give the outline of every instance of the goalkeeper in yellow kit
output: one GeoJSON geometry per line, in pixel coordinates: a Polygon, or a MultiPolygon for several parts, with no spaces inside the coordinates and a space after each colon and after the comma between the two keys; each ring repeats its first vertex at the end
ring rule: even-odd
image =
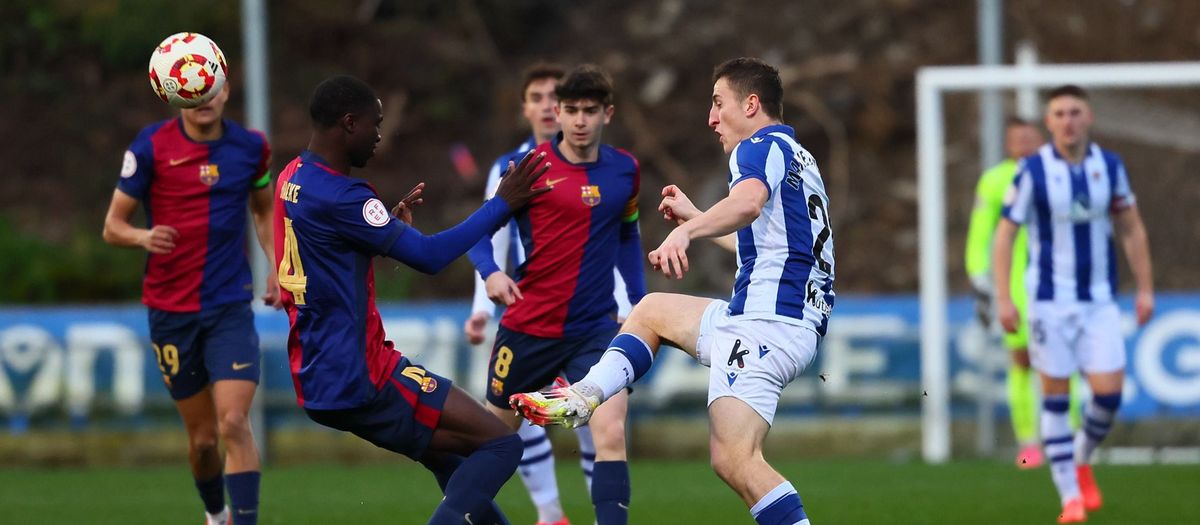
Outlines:
{"type": "MultiPolygon", "coordinates": [[[[994,321],[990,272],[991,250],[993,235],[1000,218],[1005,194],[1012,185],[1021,158],[1035,153],[1043,141],[1040,131],[1031,123],[1011,117],[1006,124],[1005,147],[1007,158],[983,173],[976,187],[976,200],[972,211],[966,246],[966,269],[975,293],[977,314],[984,326],[991,326],[994,321]]],[[[1027,296],[1024,277],[1027,259],[1027,232],[1021,227],[1014,243],[1011,277],[1011,295],[1020,313],[1021,322],[1017,332],[1003,334],[1003,344],[1011,351],[1012,361],[1007,373],[1008,401],[1012,424],[1019,449],[1016,463],[1019,468],[1035,468],[1043,465],[1043,455],[1038,439],[1037,425],[1039,409],[1027,348],[1028,332],[1026,309],[1027,296]]],[[[1072,396],[1072,412],[1077,412],[1078,396],[1072,396]]]]}

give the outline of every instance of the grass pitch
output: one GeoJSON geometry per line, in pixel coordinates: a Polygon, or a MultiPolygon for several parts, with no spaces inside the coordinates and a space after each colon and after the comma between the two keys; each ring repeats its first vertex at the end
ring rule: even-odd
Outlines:
{"type": "MultiPolygon", "coordinates": [[[[822,460],[779,463],[778,467],[797,487],[815,524],[1052,524],[1057,516],[1057,499],[1047,470],[1019,471],[1005,462],[961,462],[943,466],[859,460],[822,460]]],[[[185,465],[170,468],[49,470],[0,469],[0,522],[17,524],[124,524],[201,523],[201,509],[185,465]]],[[[418,466],[398,461],[367,466],[317,465],[271,468],[264,473],[260,524],[423,524],[441,497],[432,478],[418,466]]],[[[754,524],[742,503],[712,473],[705,462],[672,462],[637,460],[632,463],[633,497],[630,522],[634,524],[754,524]]],[[[1090,516],[1088,524],[1200,524],[1200,469],[1195,466],[1098,466],[1096,475],[1105,495],[1105,508],[1090,516]]],[[[559,460],[559,483],[567,513],[577,525],[592,524],[592,513],[580,471],[574,461],[559,460]]],[[[514,476],[497,499],[515,525],[533,524],[536,516],[520,482],[514,476]]]]}

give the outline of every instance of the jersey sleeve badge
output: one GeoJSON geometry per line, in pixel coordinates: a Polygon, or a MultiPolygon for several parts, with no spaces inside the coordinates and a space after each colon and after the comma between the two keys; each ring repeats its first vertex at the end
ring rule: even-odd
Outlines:
{"type": "Polygon", "coordinates": [[[370,225],[376,227],[382,227],[389,223],[390,219],[390,213],[378,198],[372,198],[363,203],[362,214],[365,221],[370,225]]]}

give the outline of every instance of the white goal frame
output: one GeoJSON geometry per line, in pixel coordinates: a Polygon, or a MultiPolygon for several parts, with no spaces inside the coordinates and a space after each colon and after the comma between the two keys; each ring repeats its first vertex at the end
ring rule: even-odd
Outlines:
{"type": "Polygon", "coordinates": [[[1160,88],[1200,86],[1200,62],[1163,62],[1159,63],[1137,63],[994,66],[949,66],[923,67],[917,73],[917,119],[920,294],[921,388],[925,394],[922,400],[922,456],[927,463],[945,463],[951,454],[948,303],[946,249],[945,148],[943,94],[949,92],[981,91],[991,89],[1043,88],[1066,84],[1100,88],[1160,88]]]}

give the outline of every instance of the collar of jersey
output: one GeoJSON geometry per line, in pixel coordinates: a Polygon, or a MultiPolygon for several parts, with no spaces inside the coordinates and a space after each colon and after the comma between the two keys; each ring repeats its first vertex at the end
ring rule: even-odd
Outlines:
{"type": "Polygon", "coordinates": [[[772,124],[764,127],[755,132],[751,137],[759,137],[776,132],[783,132],[788,136],[794,138],[794,132],[793,128],[784,124],[772,124]]]}
{"type": "Polygon", "coordinates": [[[603,156],[603,150],[604,144],[601,142],[597,155],[597,160],[592,162],[574,163],[564,157],[558,147],[559,143],[563,140],[564,136],[563,132],[559,131],[552,140],[549,148],[557,158],[568,165],[587,168],[599,164],[603,156]]]}
{"type": "Polygon", "coordinates": [[[217,144],[223,142],[230,134],[231,125],[228,119],[221,119],[222,131],[222,135],[217,139],[209,141],[198,141],[191,138],[187,133],[183,125],[181,117],[176,117],[174,120],[180,134],[185,140],[194,144],[209,145],[217,144]]]}
{"type": "Polygon", "coordinates": [[[300,157],[303,163],[311,164],[324,170],[325,171],[335,175],[344,176],[346,175],[329,167],[327,161],[320,156],[309,150],[304,150],[300,153],[300,157]]]}
{"type": "MultiPolygon", "coordinates": [[[[1062,156],[1055,146],[1053,142],[1049,142],[1048,145],[1054,157],[1058,160],[1060,160],[1066,163],[1070,166],[1075,166],[1062,156]]],[[[1087,159],[1093,155],[1095,143],[1090,141],[1085,148],[1085,155],[1083,159],[1078,165],[1082,165],[1087,159]]]]}

